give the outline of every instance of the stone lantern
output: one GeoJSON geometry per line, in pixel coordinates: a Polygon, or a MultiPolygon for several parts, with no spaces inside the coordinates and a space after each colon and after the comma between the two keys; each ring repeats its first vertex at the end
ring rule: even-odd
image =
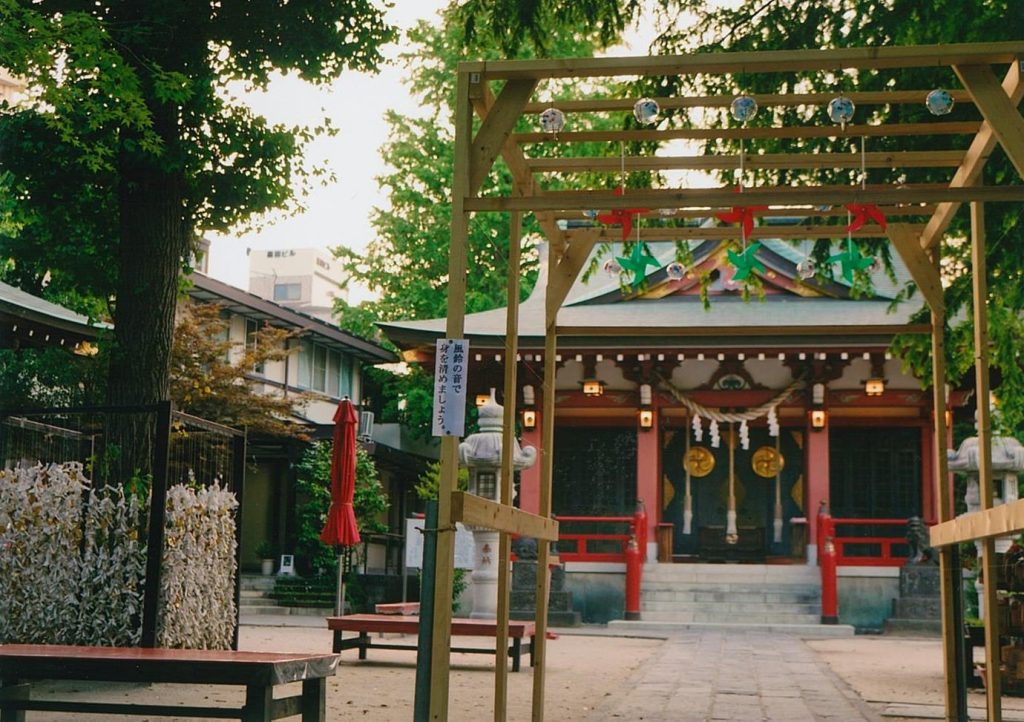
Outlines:
{"type": "MultiPolygon", "coordinates": [[[[493,501],[500,501],[500,478],[502,461],[503,429],[503,407],[496,402],[493,388],[490,397],[479,409],[479,431],[468,436],[459,446],[459,463],[469,469],[469,492],[493,501]]],[[[472,596],[473,604],[472,618],[485,619],[495,619],[497,610],[498,548],[499,532],[470,525],[474,540],[474,565],[471,577],[473,584],[472,596]]],[[[520,447],[519,442],[513,439],[512,460],[513,471],[517,471],[531,467],[536,461],[537,451],[532,446],[520,447]]]]}

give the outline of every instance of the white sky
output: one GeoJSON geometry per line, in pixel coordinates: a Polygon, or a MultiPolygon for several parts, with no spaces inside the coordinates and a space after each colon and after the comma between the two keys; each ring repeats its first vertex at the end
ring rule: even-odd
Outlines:
{"type": "MultiPolygon", "coordinates": [[[[383,116],[388,109],[409,116],[417,114],[419,105],[402,84],[405,70],[394,64],[384,66],[377,74],[346,72],[331,86],[319,89],[292,78],[275,79],[267,93],[247,97],[253,108],[274,123],[296,124],[320,117],[319,108],[324,108],[339,132],[334,138],[319,138],[307,147],[307,159],[314,163],[326,161],[338,179],[328,187],[315,186],[304,200],[305,212],[295,216],[278,215],[258,232],[242,235],[211,235],[209,275],[243,289],[248,289],[248,266],[247,249],[326,248],[344,245],[357,250],[365,249],[373,234],[370,217],[373,207],[387,207],[387,199],[378,188],[376,178],[389,172],[386,161],[379,153],[389,131],[383,116]]],[[[404,31],[423,19],[433,20],[449,0],[395,0],[395,6],[387,12],[387,19],[404,31]]],[[[630,46],[644,53],[651,32],[627,31],[628,44],[609,50],[607,54],[625,54],[630,46]]],[[[349,286],[349,301],[355,303],[373,297],[366,289],[349,286]]],[[[399,45],[386,46],[382,52],[390,61],[398,57],[399,45]]]]}
{"type": "MultiPolygon", "coordinates": [[[[365,248],[373,232],[370,222],[371,208],[386,206],[387,200],[378,189],[376,177],[388,172],[379,150],[388,135],[383,113],[392,109],[404,115],[416,115],[418,105],[402,85],[403,69],[392,63],[382,68],[378,74],[346,72],[331,86],[319,89],[292,78],[282,78],[273,82],[268,93],[250,96],[248,100],[254,109],[272,122],[294,124],[320,117],[319,109],[324,108],[339,132],[332,138],[318,138],[307,147],[307,158],[314,162],[326,161],[337,177],[337,182],[327,187],[315,186],[303,201],[306,211],[294,217],[275,216],[276,221],[257,232],[243,236],[211,235],[210,276],[244,289],[248,289],[248,266],[247,249],[270,249],[347,246],[358,249],[365,248]]],[[[448,0],[397,0],[387,15],[388,20],[403,30],[413,27],[420,18],[432,20],[448,0]]],[[[371,297],[364,289],[350,288],[350,301],[356,302],[371,297]]],[[[400,46],[393,44],[383,49],[387,59],[395,60],[400,46]]]]}

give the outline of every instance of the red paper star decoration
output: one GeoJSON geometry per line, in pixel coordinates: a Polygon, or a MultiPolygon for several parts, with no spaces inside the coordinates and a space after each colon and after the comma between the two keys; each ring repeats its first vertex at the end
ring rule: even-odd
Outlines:
{"type": "Polygon", "coordinates": [[[885,216],[879,208],[873,204],[847,204],[845,207],[851,212],[852,216],[851,223],[845,228],[848,233],[859,229],[865,225],[869,220],[874,221],[884,231],[887,225],[885,216]]]}
{"type": "MultiPolygon", "coordinates": [[[[641,213],[645,213],[649,210],[645,208],[627,208],[623,209],[617,209],[597,215],[597,221],[605,225],[621,225],[622,229],[622,240],[625,241],[630,237],[633,226],[633,216],[641,213]]],[[[614,194],[621,197],[624,193],[624,189],[622,187],[615,189],[614,194]]]]}

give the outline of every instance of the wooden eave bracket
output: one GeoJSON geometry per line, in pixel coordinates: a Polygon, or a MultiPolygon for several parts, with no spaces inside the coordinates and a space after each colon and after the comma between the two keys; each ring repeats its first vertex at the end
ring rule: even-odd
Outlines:
{"type": "Polygon", "coordinates": [[[486,528],[502,532],[527,536],[546,541],[558,541],[558,523],[555,519],[544,517],[524,511],[515,507],[505,505],[462,491],[452,492],[452,521],[486,528]]]}
{"type": "Polygon", "coordinates": [[[914,228],[902,223],[889,223],[886,230],[887,236],[905,263],[918,289],[933,312],[941,316],[944,308],[943,290],[938,272],[927,253],[921,246],[920,237],[914,228]]]}

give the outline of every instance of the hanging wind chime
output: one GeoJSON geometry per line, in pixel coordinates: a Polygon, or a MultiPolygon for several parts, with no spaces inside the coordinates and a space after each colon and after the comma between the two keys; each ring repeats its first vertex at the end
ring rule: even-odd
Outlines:
{"type": "MultiPolygon", "coordinates": [[[[716,214],[717,218],[726,223],[739,223],[741,231],[741,251],[737,253],[731,249],[727,250],[727,255],[735,270],[732,280],[741,282],[746,281],[752,272],[765,273],[765,267],[755,256],[761,245],[758,241],[748,245],[749,237],[754,225],[755,214],[767,210],[767,206],[759,205],[753,206],[735,205],[730,211],[716,214]]],[[[750,96],[743,95],[734,99],[731,105],[731,115],[744,125],[755,116],[758,108],[756,101],[750,96]]],[[[738,183],[735,190],[739,193],[743,192],[745,176],[745,149],[744,140],[741,136],[740,143],[738,183]]]]}

